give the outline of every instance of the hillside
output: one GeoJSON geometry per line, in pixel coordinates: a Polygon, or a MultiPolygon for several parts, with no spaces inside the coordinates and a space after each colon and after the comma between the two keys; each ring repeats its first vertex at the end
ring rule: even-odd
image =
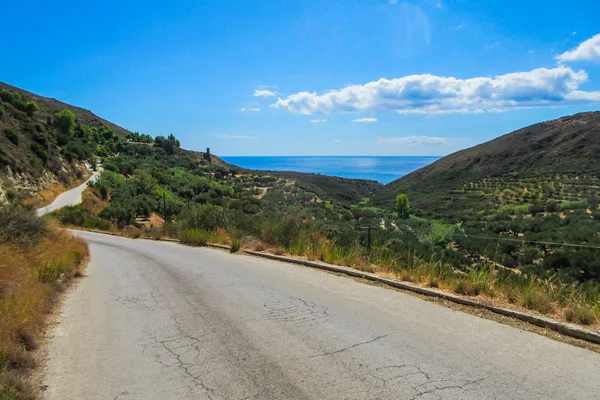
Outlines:
{"type": "Polygon", "coordinates": [[[119,150],[122,146],[124,139],[130,132],[93,114],[89,111],[19,89],[0,82],[0,202],[8,198],[15,198],[39,205],[82,178],[87,173],[84,162],[94,162],[96,156],[106,156],[119,150]]]}
{"type": "MultiPolygon", "coordinates": [[[[373,204],[388,208],[393,207],[395,196],[401,192],[407,193],[417,214],[429,216],[440,216],[455,219],[462,214],[493,206],[505,190],[523,191],[521,199],[516,192],[515,203],[520,199],[525,202],[536,201],[535,196],[529,196],[527,187],[545,181],[549,182],[557,180],[585,183],[588,179],[594,181],[600,172],[600,111],[579,114],[537,124],[524,128],[471,148],[454,153],[385,186],[372,199],[373,204]],[[496,191],[490,195],[492,187],[496,191]]],[[[505,193],[508,198],[511,193],[505,193]]]]}
{"type": "Polygon", "coordinates": [[[85,125],[94,126],[99,128],[103,126],[107,127],[123,137],[132,132],[100,117],[88,110],[65,103],[53,98],[44,97],[4,83],[0,81],[0,91],[10,91],[18,93],[22,96],[25,101],[34,100],[40,109],[36,114],[36,118],[44,120],[52,116],[57,112],[67,109],[71,110],[74,114],[77,122],[85,125]]]}
{"type": "Polygon", "coordinates": [[[372,194],[383,186],[380,182],[370,180],[350,179],[332,176],[328,176],[319,174],[284,171],[253,171],[253,173],[261,173],[293,180],[301,187],[305,190],[316,193],[321,199],[339,202],[346,205],[358,204],[364,198],[372,194]]]}

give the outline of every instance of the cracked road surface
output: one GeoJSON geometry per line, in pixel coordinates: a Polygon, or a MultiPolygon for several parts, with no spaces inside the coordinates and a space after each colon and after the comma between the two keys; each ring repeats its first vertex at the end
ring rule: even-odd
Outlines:
{"type": "Polygon", "coordinates": [[[432,399],[597,399],[600,392],[600,355],[528,332],[460,312],[395,291],[357,282],[349,278],[288,264],[204,248],[191,248],[172,243],[128,239],[97,234],[76,232],[89,242],[92,258],[84,277],[68,296],[48,344],[49,355],[43,379],[46,399],[432,399]]]}

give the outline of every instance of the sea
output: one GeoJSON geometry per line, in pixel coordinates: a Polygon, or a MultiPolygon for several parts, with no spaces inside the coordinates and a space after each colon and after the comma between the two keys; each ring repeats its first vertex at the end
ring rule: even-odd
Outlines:
{"type": "Polygon", "coordinates": [[[228,163],[249,169],[258,170],[290,171],[319,174],[346,178],[374,180],[386,184],[407,174],[432,163],[442,157],[435,156],[226,156],[221,158],[228,163]]]}

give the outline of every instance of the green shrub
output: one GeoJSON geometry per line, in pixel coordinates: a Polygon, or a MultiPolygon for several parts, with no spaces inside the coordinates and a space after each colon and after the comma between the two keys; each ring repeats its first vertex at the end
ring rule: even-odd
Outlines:
{"type": "Polygon", "coordinates": [[[111,202],[107,207],[100,212],[99,217],[110,220],[116,224],[120,227],[123,227],[127,225],[131,225],[135,219],[135,210],[134,206],[130,202],[124,203],[115,202],[111,202]]]}
{"type": "Polygon", "coordinates": [[[38,143],[36,142],[31,142],[30,147],[31,151],[39,158],[41,159],[44,164],[47,162],[48,156],[46,151],[44,147],[38,143]]]}
{"type": "Polygon", "coordinates": [[[36,103],[33,101],[27,101],[24,106],[24,110],[27,114],[27,115],[31,117],[32,116],[40,110],[36,103]]]}
{"type": "Polygon", "coordinates": [[[239,239],[233,239],[232,242],[230,250],[231,253],[236,253],[241,249],[242,245],[242,241],[239,239]]]}
{"type": "Polygon", "coordinates": [[[110,227],[110,222],[106,220],[96,216],[90,216],[85,219],[85,220],[82,226],[86,228],[93,229],[104,230],[108,230],[110,227]]]}
{"type": "Polygon", "coordinates": [[[5,242],[13,242],[21,244],[35,244],[44,236],[49,232],[49,230],[45,220],[37,216],[35,210],[31,208],[12,204],[7,204],[0,207],[0,243],[5,242]]]}
{"type": "Polygon", "coordinates": [[[4,128],[4,133],[8,140],[10,140],[14,145],[18,145],[19,143],[19,138],[17,134],[12,130],[8,128],[6,128],[5,130],[4,128]]]}
{"type": "Polygon", "coordinates": [[[230,226],[229,217],[229,212],[221,206],[207,205],[198,205],[182,212],[180,215],[179,220],[184,229],[199,229],[213,231],[219,228],[227,228],[230,226]]]}
{"type": "Polygon", "coordinates": [[[91,212],[84,209],[80,209],[75,206],[66,206],[57,211],[56,214],[59,220],[63,224],[68,225],[83,226],[86,220],[92,216],[91,212]]]}
{"type": "Polygon", "coordinates": [[[209,241],[211,236],[210,232],[204,230],[194,229],[186,229],[179,232],[178,239],[183,243],[194,246],[205,246],[209,241]]]}

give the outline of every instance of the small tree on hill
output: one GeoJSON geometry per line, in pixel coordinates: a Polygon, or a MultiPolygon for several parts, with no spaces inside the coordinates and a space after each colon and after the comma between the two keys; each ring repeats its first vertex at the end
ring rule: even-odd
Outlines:
{"type": "Polygon", "coordinates": [[[212,161],[212,156],[210,150],[210,148],[207,148],[205,153],[204,154],[204,159],[208,161],[210,164],[212,161]]]}
{"type": "Polygon", "coordinates": [[[33,101],[29,101],[25,103],[25,111],[27,114],[27,115],[31,117],[32,116],[40,110],[36,103],[33,101]]]}
{"type": "Polygon", "coordinates": [[[65,109],[61,111],[54,114],[54,118],[55,116],[54,124],[60,131],[64,135],[70,136],[74,127],[75,117],[74,113],[68,109],[65,109]]]}
{"type": "Polygon", "coordinates": [[[402,194],[398,194],[396,198],[395,209],[398,214],[399,218],[405,219],[409,217],[411,209],[408,197],[406,194],[400,193],[402,194]]]}

